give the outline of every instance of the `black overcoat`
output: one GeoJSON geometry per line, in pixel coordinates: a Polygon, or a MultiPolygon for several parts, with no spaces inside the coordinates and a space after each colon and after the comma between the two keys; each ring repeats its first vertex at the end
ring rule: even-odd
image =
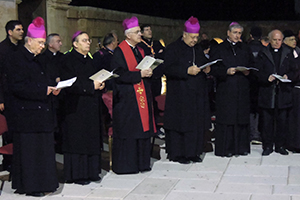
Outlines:
{"type": "Polygon", "coordinates": [[[71,87],[63,89],[65,92],[65,118],[63,134],[63,151],[66,153],[82,154],[91,155],[100,154],[101,150],[100,143],[100,132],[99,103],[99,99],[100,91],[95,91],[93,81],[89,79],[90,76],[97,72],[93,64],[92,59],[89,55],[85,57],[74,49],[65,55],[61,73],[61,79],[64,80],[76,77],[78,78],[71,87]]]}
{"type": "Polygon", "coordinates": [[[178,40],[168,45],[165,51],[165,72],[167,79],[167,92],[164,116],[164,127],[167,129],[182,132],[189,132],[197,130],[197,127],[201,127],[202,130],[208,129],[210,125],[210,116],[207,83],[206,75],[203,71],[194,76],[187,74],[188,68],[193,65],[193,48],[195,52],[195,65],[201,66],[207,62],[203,52],[200,46],[190,47],[183,42],[180,37],[178,40]]]}
{"type": "Polygon", "coordinates": [[[19,50],[10,57],[10,65],[6,68],[9,91],[5,97],[9,100],[9,104],[8,108],[10,113],[8,120],[9,130],[15,132],[27,133],[52,132],[54,129],[54,125],[53,106],[50,100],[50,95],[47,96],[47,88],[49,84],[49,81],[42,66],[34,55],[28,51],[25,47],[20,47],[19,50]]]}
{"type": "Polygon", "coordinates": [[[251,72],[247,77],[241,72],[237,72],[233,75],[227,75],[228,68],[240,66],[249,67],[253,67],[253,57],[252,53],[246,44],[239,42],[233,48],[227,39],[224,42],[218,45],[216,49],[211,52],[211,60],[222,59],[222,62],[219,62],[212,66],[211,74],[216,77],[217,81],[216,96],[216,120],[218,123],[230,125],[239,124],[248,124],[250,119],[250,96],[249,77],[251,76],[251,72]]]}
{"type": "Polygon", "coordinates": [[[285,83],[278,81],[269,82],[268,79],[271,74],[287,75],[289,79],[294,79],[295,74],[294,71],[295,69],[293,57],[291,49],[286,46],[282,45],[282,51],[280,65],[277,72],[274,62],[273,57],[270,51],[272,50],[270,45],[264,48],[259,52],[258,58],[258,66],[257,64],[259,70],[258,75],[258,79],[260,86],[259,90],[258,105],[263,108],[275,108],[275,91],[276,83],[278,88],[277,93],[277,108],[281,109],[288,108],[292,106],[292,83],[285,83]]]}
{"type": "Polygon", "coordinates": [[[148,78],[143,78],[144,83],[146,92],[148,106],[149,112],[149,116],[150,130],[146,132],[143,131],[143,129],[134,87],[133,85],[138,83],[142,80],[140,71],[129,71],[125,58],[121,49],[117,47],[114,52],[114,55],[112,59],[111,68],[116,69],[113,71],[121,77],[114,79],[113,86],[113,137],[122,139],[129,138],[135,139],[148,138],[154,133],[153,126],[153,114],[152,99],[149,80],[148,78]]]}

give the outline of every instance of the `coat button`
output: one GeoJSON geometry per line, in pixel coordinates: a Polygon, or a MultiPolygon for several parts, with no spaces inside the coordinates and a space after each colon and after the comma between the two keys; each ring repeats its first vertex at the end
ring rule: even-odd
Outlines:
{"type": "Polygon", "coordinates": [[[41,72],[42,76],[44,73],[45,72],[41,72]]]}
{"type": "Polygon", "coordinates": [[[86,92],[86,89],[84,89],[83,92],[86,92]]]}
{"type": "Polygon", "coordinates": [[[39,109],[41,109],[41,106],[38,106],[39,109]]]}

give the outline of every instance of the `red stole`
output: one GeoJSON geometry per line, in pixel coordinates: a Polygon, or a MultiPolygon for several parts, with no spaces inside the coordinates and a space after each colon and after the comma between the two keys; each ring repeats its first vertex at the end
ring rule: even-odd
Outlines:
{"type": "MultiPolygon", "coordinates": [[[[136,98],[138,105],[140,115],[143,128],[144,132],[148,131],[150,130],[149,119],[149,113],[147,99],[146,92],[143,80],[140,81],[142,82],[133,85],[135,90],[136,98]]],[[[141,70],[135,68],[138,64],[131,48],[128,43],[124,40],[125,41],[121,42],[119,46],[121,49],[125,58],[129,71],[139,71],[141,70]]],[[[144,53],[143,49],[139,47],[137,47],[143,58],[145,56],[144,53]]],[[[156,132],[156,129],[154,119],[154,115],[153,118],[154,132],[156,132]]]]}

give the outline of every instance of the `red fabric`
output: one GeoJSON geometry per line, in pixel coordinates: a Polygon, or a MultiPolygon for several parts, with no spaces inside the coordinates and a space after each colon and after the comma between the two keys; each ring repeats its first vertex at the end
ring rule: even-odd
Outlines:
{"type": "MultiPolygon", "coordinates": [[[[102,98],[104,103],[107,107],[110,115],[112,120],[113,118],[113,93],[111,92],[107,92],[102,94],[102,98]]],[[[113,130],[111,126],[108,130],[108,136],[112,136],[113,134],[113,130]]]]}
{"type": "MultiPolygon", "coordinates": [[[[136,98],[138,105],[140,115],[143,128],[144,132],[148,131],[150,130],[149,125],[149,113],[146,92],[143,80],[141,80],[141,82],[133,85],[135,90],[136,98]]],[[[137,64],[138,64],[131,48],[125,40],[119,45],[124,55],[129,71],[139,71],[139,69],[136,69],[137,64]]],[[[138,48],[138,49],[144,58],[144,51],[140,48],[138,48]]]]}
{"type": "Polygon", "coordinates": [[[4,115],[0,114],[0,135],[4,134],[3,133],[8,131],[8,129],[6,119],[4,115]]]}
{"type": "Polygon", "coordinates": [[[4,146],[0,147],[0,154],[11,155],[13,155],[13,144],[11,143],[9,144],[8,144],[4,146]]]}

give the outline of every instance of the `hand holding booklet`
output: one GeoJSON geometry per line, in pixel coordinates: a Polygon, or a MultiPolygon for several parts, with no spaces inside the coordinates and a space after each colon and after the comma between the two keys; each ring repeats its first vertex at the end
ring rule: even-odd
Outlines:
{"type": "Polygon", "coordinates": [[[291,80],[287,79],[286,79],[283,77],[277,74],[272,74],[272,76],[273,76],[282,82],[291,82],[291,80]]]}
{"type": "Polygon", "coordinates": [[[222,61],[222,59],[219,59],[215,60],[211,62],[209,62],[199,67],[201,69],[203,69],[210,65],[217,63],[218,61],[222,61]]]}
{"type": "Polygon", "coordinates": [[[141,62],[137,65],[136,69],[141,69],[139,70],[147,69],[151,68],[153,70],[159,65],[164,62],[164,61],[160,59],[156,59],[150,56],[145,56],[141,62]]]}
{"type": "Polygon", "coordinates": [[[260,71],[256,68],[250,67],[241,66],[238,66],[234,69],[236,69],[236,71],[242,71],[240,72],[245,71],[251,70],[260,71]]]}
{"type": "Polygon", "coordinates": [[[56,89],[61,89],[72,86],[72,84],[76,81],[77,77],[76,77],[63,81],[59,81],[56,87],[56,89]]]}
{"type": "Polygon", "coordinates": [[[102,82],[103,82],[109,79],[119,77],[119,75],[113,73],[113,72],[114,71],[110,72],[104,69],[103,69],[99,71],[90,77],[89,77],[90,79],[95,81],[96,80],[102,82]]]}

